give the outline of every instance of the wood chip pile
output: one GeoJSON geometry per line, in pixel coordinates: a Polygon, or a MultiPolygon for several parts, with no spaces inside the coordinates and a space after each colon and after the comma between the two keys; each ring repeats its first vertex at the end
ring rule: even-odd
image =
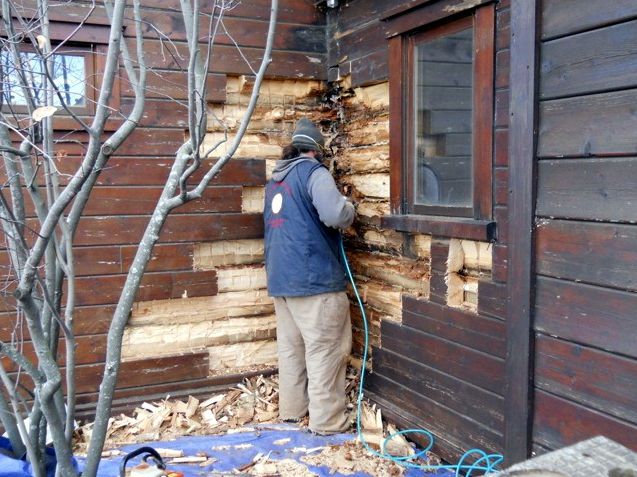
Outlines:
{"type": "MultiPolygon", "coordinates": [[[[243,383],[225,393],[220,393],[202,401],[190,395],[187,401],[167,399],[159,402],[144,403],[129,416],[122,414],[109,420],[105,450],[125,444],[162,440],[172,440],[180,436],[197,435],[211,435],[225,433],[241,427],[249,423],[266,423],[275,421],[278,417],[278,384],[276,376],[267,377],[257,376],[250,379],[246,378],[243,383]]],[[[85,451],[91,436],[93,424],[89,422],[78,429],[75,436],[76,454],[81,454],[85,451]]]]}
{"type": "MultiPolygon", "coordinates": [[[[241,432],[245,427],[274,422],[278,419],[278,376],[257,376],[246,380],[235,388],[202,401],[191,396],[187,401],[166,399],[158,402],[144,403],[129,416],[122,414],[110,419],[103,458],[124,455],[118,448],[123,445],[150,441],[173,440],[181,436],[194,435],[209,435],[241,432]]],[[[281,460],[270,459],[268,455],[257,455],[251,463],[235,471],[242,475],[272,475],[302,477],[315,475],[304,464],[328,467],[344,475],[362,472],[372,476],[403,476],[403,468],[387,460],[374,456],[367,451],[357,439],[339,446],[328,446],[306,450],[300,462],[289,459],[281,460]]],[[[361,423],[365,440],[373,449],[380,450],[384,437],[395,432],[396,428],[384,422],[379,408],[364,402],[361,423]]],[[[157,449],[162,457],[167,458],[169,463],[188,463],[201,466],[209,465],[215,461],[207,455],[184,456],[182,451],[170,449],[157,449]]],[[[386,451],[396,456],[406,456],[415,454],[412,446],[401,434],[387,443],[386,451]]],[[[75,454],[80,457],[85,454],[94,424],[88,423],[77,429],[75,437],[75,454]]],[[[348,407],[355,412],[358,389],[358,372],[353,368],[348,371],[347,378],[348,407]]],[[[429,460],[433,463],[438,459],[432,455],[429,460]]],[[[307,426],[307,418],[299,425],[307,426]]],[[[304,450],[294,448],[295,453],[304,450]]],[[[274,442],[283,446],[284,442],[274,442]]]]}

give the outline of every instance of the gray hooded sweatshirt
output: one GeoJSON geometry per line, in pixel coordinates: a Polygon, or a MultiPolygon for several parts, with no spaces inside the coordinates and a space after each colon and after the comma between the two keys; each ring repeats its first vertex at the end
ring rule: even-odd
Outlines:
{"type": "MultiPolygon", "coordinates": [[[[326,226],[331,227],[344,229],[350,226],[354,220],[355,212],[354,205],[350,202],[340,193],[332,176],[326,168],[320,167],[315,170],[311,175],[308,181],[308,192],[313,204],[317,211],[320,219],[326,226]]],[[[276,182],[284,180],[288,173],[300,162],[307,161],[319,163],[318,160],[310,156],[301,155],[295,158],[278,160],[275,165],[272,177],[276,182]]]]}

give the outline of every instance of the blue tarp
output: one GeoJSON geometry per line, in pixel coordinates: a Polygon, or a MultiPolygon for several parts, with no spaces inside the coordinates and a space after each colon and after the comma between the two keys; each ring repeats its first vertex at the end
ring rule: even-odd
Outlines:
{"type": "MultiPolygon", "coordinates": [[[[9,439],[0,436],[0,477],[32,477],[31,465],[23,460],[11,458],[4,453],[13,453],[9,439]]],[[[55,456],[52,448],[47,448],[46,455],[47,460],[46,471],[47,477],[53,477],[55,472],[55,456]]],[[[77,462],[74,462],[75,468],[78,469],[77,462]]]]}
{"type": "MultiPolygon", "coordinates": [[[[269,455],[270,460],[292,459],[297,461],[308,454],[298,451],[298,448],[313,449],[319,447],[342,444],[355,438],[354,434],[341,434],[330,436],[318,436],[289,425],[272,425],[247,432],[210,436],[182,437],[174,441],[167,441],[146,443],[142,445],[157,448],[184,450],[184,455],[193,456],[201,452],[217,460],[204,468],[198,465],[168,464],[169,469],[183,471],[186,477],[196,477],[205,476],[211,473],[229,472],[250,463],[257,454],[269,455]],[[283,439],[290,439],[283,445],[274,443],[283,439]]],[[[119,456],[111,459],[103,459],[99,466],[98,477],[116,477],[123,457],[119,456]]],[[[311,472],[323,477],[343,476],[329,467],[319,467],[305,464],[311,472]]],[[[409,477],[422,477],[426,476],[447,477],[455,474],[449,472],[431,473],[411,468],[405,475],[409,477]]],[[[121,450],[126,453],[131,452],[143,444],[122,446],[121,450]]],[[[348,474],[355,477],[367,477],[362,473],[348,474]]],[[[132,465],[138,463],[140,459],[134,459],[132,465]]],[[[0,471],[0,477],[5,476],[0,471]]]]}
{"type": "MultiPolygon", "coordinates": [[[[183,450],[185,456],[193,456],[201,452],[215,459],[215,462],[205,467],[183,464],[169,464],[170,470],[178,470],[184,473],[186,477],[197,477],[231,471],[250,463],[257,454],[268,455],[270,460],[292,459],[300,463],[300,458],[309,454],[299,449],[311,449],[342,444],[355,438],[354,434],[339,434],[331,436],[317,436],[291,425],[271,425],[231,434],[208,436],[182,437],[172,441],[165,441],[123,446],[121,451],[128,453],[143,445],[158,448],[183,450]]],[[[0,477],[31,477],[29,466],[26,462],[10,458],[0,453],[0,477]]],[[[117,477],[123,455],[108,459],[102,459],[98,472],[98,477],[117,477]]],[[[438,473],[427,472],[416,469],[410,469],[404,474],[408,477],[422,477],[426,476],[447,477],[455,474],[444,470],[438,473]]],[[[303,463],[312,472],[322,477],[343,476],[332,468],[314,466],[303,463]]],[[[11,449],[7,439],[0,438],[0,448],[11,449]]],[[[53,466],[49,465],[47,476],[53,476],[53,466]]],[[[367,477],[361,472],[348,475],[356,477],[367,477]]],[[[128,463],[132,466],[140,462],[138,458],[128,463]]],[[[80,469],[85,460],[78,458],[80,469]]]]}

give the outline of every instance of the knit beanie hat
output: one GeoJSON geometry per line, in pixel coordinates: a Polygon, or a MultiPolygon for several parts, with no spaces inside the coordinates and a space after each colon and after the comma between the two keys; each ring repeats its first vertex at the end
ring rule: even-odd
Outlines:
{"type": "Polygon", "coordinates": [[[318,152],[322,152],[325,144],[325,140],[319,129],[307,118],[302,118],[297,123],[292,138],[292,145],[300,149],[314,150],[318,152]]]}

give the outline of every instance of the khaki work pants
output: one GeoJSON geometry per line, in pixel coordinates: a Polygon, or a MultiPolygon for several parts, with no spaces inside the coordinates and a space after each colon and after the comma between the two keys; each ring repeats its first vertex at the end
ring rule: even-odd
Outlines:
{"type": "Polygon", "coordinates": [[[301,418],[309,411],[309,427],[312,431],[320,433],[344,432],[350,426],[346,408],[345,381],[347,361],[351,351],[352,337],[349,306],[349,301],[345,292],[334,292],[304,297],[275,297],[274,301],[277,320],[277,334],[279,365],[279,411],[281,419],[294,419],[301,418]]]}

